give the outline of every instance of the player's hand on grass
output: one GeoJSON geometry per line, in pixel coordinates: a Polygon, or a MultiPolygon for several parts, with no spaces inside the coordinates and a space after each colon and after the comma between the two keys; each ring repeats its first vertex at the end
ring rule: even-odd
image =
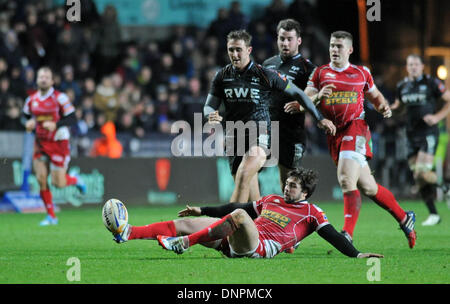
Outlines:
{"type": "Polygon", "coordinates": [[[223,120],[222,116],[220,116],[218,111],[215,111],[211,113],[208,116],[208,122],[211,123],[219,123],[223,120]]]}
{"type": "Polygon", "coordinates": [[[201,215],[201,211],[200,207],[192,207],[188,205],[186,205],[186,208],[180,211],[179,211],[178,215],[179,217],[194,216],[199,216],[201,215]]]}
{"type": "Polygon", "coordinates": [[[30,119],[26,121],[25,126],[27,132],[30,132],[34,130],[36,126],[36,122],[35,119],[30,119]]]}
{"type": "Polygon", "coordinates": [[[336,133],[336,128],[332,121],[331,121],[327,119],[323,119],[317,123],[319,128],[324,130],[326,134],[334,136],[336,133]]]}
{"type": "Polygon", "coordinates": [[[44,121],[42,125],[43,127],[44,128],[51,132],[55,130],[56,130],[56,122],[52,121],[44,121]]]}
{"type": "Polygon", "coordinates": [[[304,112],[305,110],[300,104],[300,103],[296,101],[292,101],[287,103],[284,105],[284,111],[289,114],[292,114],[304,112]]]}
{"type": "Polygon", "coordinates": [[[389,105],[387,104],[381,104],[378,108],[378,112],[383,115],[384,118],[390,118],[392,115],[392,111],[389,105]]]}
{"type": "Polygon", "coordinates": [[[380,254],[372,253],[359,253],[357,257],[358,258],[373,258],[371,257],[378,258],[384,258],[384,256],[380,254]]]}

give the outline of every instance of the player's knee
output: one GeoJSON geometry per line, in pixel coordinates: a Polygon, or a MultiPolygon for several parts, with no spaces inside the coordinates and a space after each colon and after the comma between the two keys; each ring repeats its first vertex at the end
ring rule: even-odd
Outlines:
{"type": "Polygon", "coordinates": [[[343,191],[351,191],[356,189],[356,182],[354,179],[347,175],[341,174],[343,175],[338,176],[338,181],[343,191]]]}
{"type": "Polygon", "coordinates": [[[47,186],[47,175],[43,174],[36,174],[36,178],[38,182],[41,187],[43,186],[47,186]]]}
{"type": "Polygon", "coordinates": [[[196,226],[194,222],[194,219],[188,218],[184,218],[182,219],[178,219],[174,220],[174,224],[176,229],[177,235],[185,235],[193,233],[199,230],[196,226]]]}
{"type": "Polygon", "coordinates": [[[231,214],[231,216],[235,225],[239,227],[241,225],[245,223],[250,217],[247,212],[243,209],[242,209],[238,208],[240,209],[235,209],[231,214]]]}
{"type": "Polygon", "coordinates": [[[54,178],[56,179],[52,179],[52,184],[53,186],[58,188],[62,188],[66,186],[66,184],[65,180],[58,179],[54,178]]]}
{"type": "Polygon", "coordinates": [[[252,170],[249,169],[251,168],[243,167],[245,168],[240,168],[240,170],[239,174],[236,175],[236,184],[241,186],[245,185],[250,182],[254,174],[252,174],[252,170]]]}
{"type": "Polygon", "coordinates": [[[364,185],[360,185],[359,189],[365,196],[372,197],[376,195],[378,190],[378,188],[377,184],[362,184],[364,185]]]}

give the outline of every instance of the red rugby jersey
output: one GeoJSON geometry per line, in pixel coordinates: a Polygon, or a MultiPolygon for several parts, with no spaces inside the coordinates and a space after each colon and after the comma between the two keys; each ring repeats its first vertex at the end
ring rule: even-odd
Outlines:
{"type": "Polygon", "coordinates": [[[63,126],[52,132],[49,131],[42,126],[44,121],[51,121],[58,122],[62,116],[66,116],[74,112],[75,110],[68,97],[66,94],[50,88],[46,95],[42,96],[39,91],[31,95],[26,99],[23,110],[25,114],[33,116],[36,120],[36,135],[37,139],[50,141],[59,140],[65,140],[69,139],[70,135],[69,129],[67,127],[63,126]]]}
{"type": "Polygon", "coordinates": [[[258,215],[255,221],[260,237],[263,241],[269,241],[264,245],[272,247],[270,249],[274,255],[294,246],[310,234],[328,223],[328,220],[324,212],[318,207],[305,201],[290,204],[285,202],[283,197],[275,195],[271,195],[263,197],[259,200],[254,202],[254,207],[258,215]]]}
{"type": "Polygon", "coordinates": [[[339,130],[344,127],[350,122],[355,119],[364,119],[364,93],[369,92],[375,89],[374,82],[369,69],[367,67],[350,64],[346,67],[339,69],[334,67],[330,64],[320,66],[313,71],[308,82],[307,86],[319,91],[325,86],[332,83],[335,87],[331,96],[327,98],[322,98],[319,105],[319,108],[323,115],[334,123],[339,130]]]}

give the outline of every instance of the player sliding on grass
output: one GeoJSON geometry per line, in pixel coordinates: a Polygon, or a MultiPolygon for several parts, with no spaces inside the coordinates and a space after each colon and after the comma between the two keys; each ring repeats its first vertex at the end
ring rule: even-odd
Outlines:
{"type": "Polygon", "coordinates": [[[284,189],[284,197],[273,195],[266,196],[256,202],[242,203],[233,203],[215,207],[189,207],[179,212],[179,217],[207,215],[211,217],[191,218],[186,218],[165,222],[161,222],[139,227],[127,225],[122,233],[114,235],[115,241],[119,243],[134,239],[157,239],[163,248],[181,254],[193,245],[200,244],[220,251],[228,257],[271,258],[289,248],[298,246],[300,241],[315,231],[342,253],[350,257],[364,258],[371,257],[384,257],[379,254],[359,252],[352,244],[329,223],[323,211],[315,205],[308,203],[307,199],[313,194],[317,183],[317,175],[314,171],[301,168],[290,171],[284,189]]]}

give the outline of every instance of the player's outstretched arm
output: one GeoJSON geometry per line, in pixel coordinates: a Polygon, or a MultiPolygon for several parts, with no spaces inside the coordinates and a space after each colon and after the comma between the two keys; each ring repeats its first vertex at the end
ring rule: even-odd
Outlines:
{"type": "Polygon", "coordinates": [[[362,253],[357,250],[353,245],[345,236],[338,232],[336,230],[330,223],[320,228],[317,232],[319,235],[332,245],[338,250],[349,257],[360,258],[365,258],[372,257],[383,258],[384,256],[380,254],[372,253],[362,253]]]}
{"type": "Polygon", "coordinates": [[[324,118],[320,112],[315,106],[311,99],[299,88],[290,80],[284,92],[293,99],[299,102],[303,106],[305,110],[309,112],[318,123],[318,126],[322,129],[324,129],[326,133],[335,136],[336,128],[333,123],[329,120],[324,118]]]}
{"type": "Polygon", "coordinates": [[[181,210],[178,214],[179,217],[192,216],[198,216],[205,215],[211,217],[218,217],[220,218],[232,212],[237,209],[244,209],[249,215],[253,219],[258,216],[253,206],[253,201],[248,203],[229,203],[224,205],[218,206],[193,207],[187,205],[185,209],[181,210]]]}
{"type": "Polygon", "coordinates": [[[284,92],[294,100],[297,100],[317,121],[321,121],[323,118],[323,116],[308,96],[298,87],[291,81],[290,80],[284,92]]]}

